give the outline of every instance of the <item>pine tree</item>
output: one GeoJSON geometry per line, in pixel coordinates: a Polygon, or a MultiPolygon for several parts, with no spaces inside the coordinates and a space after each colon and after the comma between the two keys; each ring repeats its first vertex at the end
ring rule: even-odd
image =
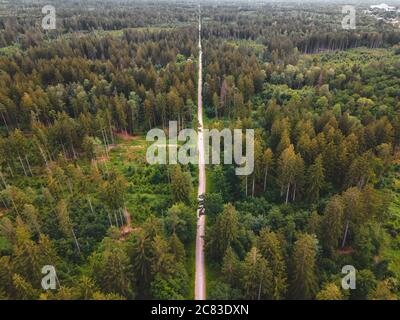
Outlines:
{"type": "Polygon", "coordinates": [[[282,154],[285,150],[291,146],[291,143],[289,134],[288,130],[284,130],[282,134],[278,145],[276,150],[276,154],[282,155],[282,154]]]}
{"type": "Polygon", "coordinates": [[[265,299],[272,299],[272,285],[272,272],[268,263],[266,259],[265,260],[254,246],[248,254],[247,254],[242,266],[242,286],[245,293],[246,299],[256,300],[265,299]]]}
{"type": "Polygon", "coordinates": [[[159,274],[165,277],[173,272],[174,262],[174,256],[170,252],[168,245],[168,243],[161,235],[157,235],[154,239],[152,243],[152,254],[151,259],[152,272],[154,275],[159,274]]]}
{"type": "Polygon", "coordinates": [[[271,149],[269,148],[264,151],[263,160],[265,170],[264,177],[264,192],[266,191],[267,181],[268,174],[271,167],[273,163],[273,153],[271,149]]]}
{"type": "Polygon", "coordinates": [[[340,290],[338,286],[334,283],[327,283],[321,291],[317,293],[316,298],[318,300],[342,300],[344,299],[343,295],[340,290]]]}
{"type": "Polygon", "coordinates": [[[170,252],[173,254],[175,260],[180,263],[184,263],[186,255],[185,248],[183,244],[175,233],[174,232],[169,241],[170,252]]]}
{"type": "Polygon", "coordinates": [[[180,240],[186,243],[192,239],[195,235],[196,221],[196,216],[193,211],[188,207],[182,203],[177,203],[170,208],[167,212],[165,219],[165,226],[169,234],[176,233],[180,240]]]}
{"type": "Polygon", "coordinates": [[[310,201],[315,202],[319,200],[320,196],[320,192],[324,185],[324,177],[325,179],[324,170],[322,157],[320,154],[316,159],[314,163],[314,164],[309,167],[307,177],[308,175],[308,188],[307,188],[310,201]]]}
{"type": "Polygon", "coordinates": [[[40,263],[37,246],[36,246],[35,242],[31,239],[31,235],[26,225],[22,221],[21,219],[17,219],[16,234],[16,242],[13,249],[13,266],[14,272],[19,274],[22,277],[26,279],[30,279],[31,281],[36,282],[41,278],[40,273],[41,268],[44,267],[40,263]]]}
{"type": "Polygon", "coordinates": [[[30,204],[26,204],[22,213],[22,215],[24,219],[29,227],[31,233],[34,233],[39,234],[41,228],[38,216],[38,212],[36,208],[32,205],[30,204]]]}
{"type": "Polygon", "coordinates": [[[128,104],[130,111],[130,131],[132,135],[138,128],[139,124],[138,120],[139,106],[139,98],[136,93],[132,91],[129,96],[128,104]]]}
{"type": "Polygon", "coordinates": [[[128,256],[122,247],[122,245],[110,239],[105,239],[103,242],[103,248],[101,248],[99,252],[95,252],[90,258],[90,268],[92,276],[103,292],[118,294],[124,296],[129,299],[134,298],[133,278],[132,269],[128,256]]]}
{"type": "Polygon", "coordinates": [[[397,283],[397,279],[391,278],[380,281],[379,281],[376,286],[375,290],[368,295],[368,299],[373,300],[398,300],[398,296],[393,292],[396,292],[397,283]]]}
{"type": "Polygon", "coordinates": [[[64,199],[61,199],[58,204],[56,210],[59,226],[60,229],[62,233],[68,237],[72,236],[79,254],[80,254],[80,246],[78,240],[74,231],[73,223],[72,222],[69,213],[67,203],[64,199]]]}
{"type": "Polygon", "coordinates": [[[302,191],[304,184],[305,180],[304,176],[305,166],[304,161],[301,156],[300,154],[296,154],[294,172],[295,170],[294,177],[293,187],[292,196],[292,201],[295,201],[297,195],[302,193],[302,191]]]}
{"type": "Polygon", "coordinates": [[[262,149],[262,142],[260,138],[261,137],[256,137],[254,143],[254,171],[252,179],[252,197],[256,196],[255,195],[255,191],[256,183],[258,183],[258,181],[262,179],[264,168],[264,159],[262,149]]]}
{"type": "Polygon", "coordinates": [[[361,197],[361,193],[359,189],[354,187],[345,191],[342,195],[342,199],[344,206],[344,212],[343,216],[344,230],[341,247],[344,248],[346,244],[350,228],[352,228],[355,233],[357,228],[361,224],[362,224],[365,212],[364,211],[363,203],[361,197]]]}
{"type": "Polygon", "coordinates": [[[85,275],[82,275],[78,280],[76,286],[76,288],[79,293],[79,299],[84,300],[88,300],[92,299],[96,291],[96,285],[93,280],[89,277],[85,275]]]}
{"type": "Polygon", "coordinates": [[[4,292],[5,294],[9,294],[12,292],[13,286],[13,268],[11,260],[12,259],[8,256],[4,256],[0,257],[0,292],[4,292]]]}
{"type": "Polygon", "coordinates": [[[300,162],[299,164],[299,159],[295,154],[293,145],[291,145],[283,151],[279,159],[278,166],[278,179],[281,189],[281,193],[282,195],[286,192],[285,202],[288,203],[289,201],[291,187],[293,187],[296,180],[296,176],[300,175],[301,168],[299,168],[300,162]]]}
{"type": "Polygon", "coordinates": [[[257,243],[257,245],[261,254],[268,262],[271,268],[273,277],[272,280],[272,299],[278,300],[284,298],[286,293],[287,287],[287,281],[285,261],[284,258],[280,242],[276,233],[272,232],[267,229],[263,229],[260,233],[257,243]]]}
{"type": "Polygon", "coordinates": [[[192,190],[191,178],[190,173],[186,172],[182,172],[180,165],[176,165],[172,171],[171,180],[171,187],[174,203],[181,202],[188,204],[190,201],[190,197],[192,190]]]}
{"type": "Polygon", "coordinates": [[[231,246],[229,246],[225,253],[223,258],[221,270],[223,277],[224,281],[231,286],[234,287],[236,283],[238,274],[239,262],[237,257],[231,246]]]}
{"type": "Polygon", "coordinates": [[[101,189],[101,195],[104,201],[110,210],[115,211],[119,209],[124,208],[125,204],[124,200],[127,184],[123,176],[114,171],[109,170],[108,177],[107,181],[102,184],[101,189]]]}
{"type": "Polygon", "coordinates": [[[84,152],[86,157],[88,160],[92,160],[95,159],[96,155],[96,147],[93,138],[89,137],[90,136],[85,136],[82,143],[82,148],[84,152]]]}
{"type": "Polygon", "coordinates": [[[313,298],[317,289],[316,257],[317,251],[316,245],[317,245],[315,238],[307,234],[300,234],[294,246],[292,258],[292,280],[291,282],[293,298],[308,300],[313,298]]]}
{"type": "Polygon", "coordinates": [[[321,235],[322,243],[324,247],[331,251],[335,250],[338,247],[340,239],[343,234],[344,205],[340,196],[335,194],[329,201],[325,209],[321,225],[321,235]]]}
{"type": "Polygon", "coordinates": [[[210,233],[210,237],[208,245],[211,253],[216,259],[221,259],[230,245],[236,241],[238,234],[239,229],[237,212],[235,208],[232,204],[226,204],[224,208],[223,212],[218,216],[214,226],[210,233]]]}
{"type": "Polygon", "coordinates": [[[20,275],[18,274],[14,274],[13,277],[13,284],[15,292],[15,295],[16,299],[21,300],[33,300],[37,298],[38,293],[29,282],[20,275]]]}
{"type": "Polygon", "coordinates": [[[147,290],[150,285],[151,279],[151,266],[152,244],[152,240],[146,233],[146,232],[142,229],[134,233],[129,241],[129,251],[130,260],[133,266],[133,270],[136,277],[138,293],[143,295],[143,292],[147,290]]]}

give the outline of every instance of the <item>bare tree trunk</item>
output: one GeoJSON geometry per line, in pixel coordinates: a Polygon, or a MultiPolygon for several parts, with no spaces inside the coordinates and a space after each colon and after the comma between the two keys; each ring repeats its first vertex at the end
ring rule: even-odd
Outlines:
{"type": "Polygon", "coordinates": [[[119,223],[118,222],[116,213],[114,211],[114,216],[116,223],[117,228],[119,228],[119,223]]]}
{"type": "Polygon", "coordinates": [[[133,136],[134,130],[134,121],[135,123],[134,111],[132,107],[131,108],[131,133],[133,136]]]}
{"type": "Polygon", "coordinates": [[[246,188],[245,186],[246,198],[248,195],[248,176],[246,176],[246,188]]]}
{"type": "Polygon", "coordinates": [[[287,186],[286,199],[286,204],[288,204],[289,200],[289,194],[290,188],[290,184],[289,182],[287,186]]]}
{"type": "Polygon", "coordinates": [[[105,145],[105,151],[107,158],[109,158],[108,149],[108,145],[106,137],[106,133],[102,130],[103,141],[105,145]]]}
{"type": "MultiPolygon", "coordinates": [[[[167,171],[166,169],[167,173],[167,176],[168,184],[171,184],[171,179],[169,167],[167,165],[167,171]]],[[[169,148],[168,149],[169,151],[169,148]]]]}
{"type": "Polygon", "coordinates": [[[46,156],[45,155],[41,147],[39,145],[39,149],[42,156],[45,162],[46,168],[50,171],[46,156]]]}
{"type": "Polygon", "coordinates": [[[112,127],[111,123],[111,119],[109,119],[109,129],[110,131],[112,144],[114,144],[114,139],[112,127]]]}
{"type": "Polygon", "coordinates": [[[31,169],[30,163],[28,159],[27,155],[25,155],[25,160],[28,166],[29,171],[31,175],[32,177],[33,175],[33,173],[31,169]]]}
{"type": "Polygon", "coordinates": [[[68,158],[67,155],[64,144],[62,144],[63,152],[65,158],[67,159],[68,158]]]}
{"type": "Polygon", "coordinates": [[[167,121],[165,113],[165,110],[163,110],[163,121],[162,119],[163,123],[163,129],[166,129],[167,127],[167,121]]]}
{"type": "Polygon", "coordinates": [[[74,148],[73,143],[71,143],[71,146],[73,154],[74,159],[77,159],[77,155],[74,148]]]}
{"type": "Polygon", "coordinates": [[[79,244],[74,231],[73,228],[71,228],[74,240],[79,253],[80,255],[81,253],[81,252],[79,244]]]}
{"type": "Polygon", "coordinates": [[[8,211],[9,209],[3,198],[1,198],[4,208],[6,208],[8,211]]]}
{"type": "Polygon", "coordinates": [[[1,111],[2,118],[4,122],[5,126],[7,130],[8,132],[9,130],[9,128],[6,120],[3,113],[1,111]]]}
{"type": "Polygon", "coordinates": [[[296,193],[297,185],[295,182],[293,194],[292,200],[293,198],[293,203],[296,199],[296,193]]]}
{"type": "Polygon", "coordinates": [[[10,172],[12,177],[14,177],[14,174],[12,168],[11,169],[10,165],[8,165],[8,168],[10,172]]]}
{"type": "Polygon", "coordinates": [[[20,155],[18,153],[18,157],[20,161],[21,165],[23,169],[25,177],[26,176],[28,176],[24,165],[22,159],[20,155]]]}
{"type": "Polygon", "coordinates": [[[121,221],[121,225],[122,227],[125,223],[124,222],[123,215],[121,213],[121,209],[119,209],[118,212],[119,212],[119,216],[121,221]]]}
{"type": "Polygon", "coordinates": [[[13,198],[12,197],[11,195],[10,199],[16,212],[19,217],[19,214],[20,216],[19,211],[15,203],[13,198]]]}
{"type": "Polygon", "coordinates": [[[92,204],[90,198],[87,198],[88,200],[89,205],[92,213],[94,214],[94,212],[92,204]]]}
{"type": "Polygon", "coordinates": [[[112,220],[109,212],[106,213],[108,213],[108,217],[110,225],[110,227],[113,227],[112,220]]]}
{"type": "Polygon", "coordinates": [[[267,177],[268,173],[268,168],[267,166],[265,170],[264,181],[264,193],[266,190],[267,177]]]}
{"type": "Polygon", "coordinates": [[[344,248],[346,241],[348,233],[349,224],[349,220],[347,220],[345,231],[342,243],[342,249],[344,248]]]}
{"type": "Polygon", "coordinates": [[[68,183],[67,183],[70,193],[73,194],[73,191],[71,181],[72,180],[68,179],[68,183]]]}
{"type": "Polygon", "coordinates": [[[0,171],[0,176],[5,188],[7,187],[7,186],[6,182],[2,173],[0,171]]]}
{"type": "Polygon", "coordinates": [[[252,196],[254,199],[255,189],[255,178],[253,174],[252,188],[252,196]]]}

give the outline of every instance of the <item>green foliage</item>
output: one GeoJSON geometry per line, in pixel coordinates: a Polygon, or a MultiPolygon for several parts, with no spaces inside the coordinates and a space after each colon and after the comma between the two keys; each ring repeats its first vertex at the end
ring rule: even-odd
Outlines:
{"type": "MultiPolygon", "coordinates": [[[[197,30],[192,21],[198,8],[165,2],[159,5],[163,15],[154,15],[154,7],[146,3],[124,4],[124,15],[101,0],[104,5],[82,12],[80,3],[59,3],[57,32],[45,32],[33,27],[30,18],[38,9],[38,4],[31,3],[19,14],[18,3],[4,3],[5,12],[17,12],[17,17],[0,31],[0,247],[0,299],[183,299],[193,296],[188,273],[195,231],[194,166],[149,165],[146,161],[145,131],[155,127],[168,131],[169,121],[178,121],[179,128],[197,127],[196,90],[197,30]],[[39,286],[43,264],[55,265],[61,285],[55,292],[43,292],[39,286]]],[[[207,284],[209,299],[347,299],[335,283],[342,265],[351,264],[357,267],[357,289],[351,292],[350,299],[395,299],[399,294],[399,287],[394,279],[400,275],[400,202],[399,167],[400,125],[400,77],[399,34],[387,21],[368,17],[352,32],[332,30],[341,17],[337,4],[323,5],[304,3],[283,8],[271,3],[253,10],[227,5],[204,9],[207,20],[203,36],[204,62],[203,100],[209,128],[255,129],[255,172],[250,177],[237,177],[234,165],[207,165],[207,191],[205,203],[207,218],[206,244],[212,282],[207,284]]]]}
{"type": "Polygon", "coordinates": [[[192,188],[191,176],[189,172],[182,172],[180,165],[176,165],[173,169],[171,175],[171,187],[173,199],[175,203],[182,202],[188,204],[190,203],[190,199],[192,188]]]}
{"type": "Polygon", "coordinates": [[[190,242],[194,238],[196,226],[196,215],[193,210],[189,207],[182,203],[179,203],[172,206],[167,212],[165,219],[165,225],[168,234],[176,234],[180,240],[186,243],[190,242]]]}
{"type": "Polygon", "coordinates": [[[208,249],[210,254],[216,261],[220,261],[228,248],[231,245],[237,240],[239,231],[238,218],[236,210],[231,204],[226,204],[224,208],[223,212],[218,216],[216,221],[209,233],[209,237],[207,243],[208,249]]]}
{"type": "Polygon", "coordinates": [[[299,237],[294,246],[292,260],[292,278],[293,276],[291,293],[294,299],[304,299],[306,300],[314,298],[314,294],[316,293],[318,282],[316,270],[316,244],[317,246],[316,239],[306,233],[299,236],[299,237]]]}
{"type": "Polygon", "coordinates": [[[129,258],[122,246],[114,241],[106,238],[103,242],[102,247],[99,252],[95,252],[90,258],[90,272],[92,277],[104,292],[118,294],[130,298],[134,298],[134,289],[133,285],[134,281],[132,271],[132,267],[130,263],[129,258]]]}

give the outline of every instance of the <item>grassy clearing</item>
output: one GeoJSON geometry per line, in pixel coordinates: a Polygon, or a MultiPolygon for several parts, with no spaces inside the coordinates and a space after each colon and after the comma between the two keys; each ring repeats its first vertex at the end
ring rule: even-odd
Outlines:
{"type": "Polygon", "coordinates": [[[125,139],[118,139],[118,145],[110,151],[110,158],[105,164],[109,168],[115,170],[124,176],[128,184],[125,201],[128,210],[132,217],[132,222],[139,224],[145,220],[151,214],[157,212],[162,215],[166,209],[170,207],[170,193],[168,184],[161,182],[154,182],[154,177],[156,169],[152,166],[148,166],[146,159],[146,151],[149,144],[143,136],[136,136],[125,139]]]}
{"type": "MultiPolygon", "coordinates": [[[[126,196],[126,205],[132,217],[133,224],[139,224],[152,213],[156,211],[154,208],[155,204],[163,204],[162,206],[165,210],[170,207],[169,200],[170,202],[169,186],[165,184],[153,184],[148,179],[148,173],[152,171],[152,166],[148,166],[146,159],[146,152],[147,148],[151,143],[146,141],[145,136],[135,136],[127,139],[117,138],[117,146],[110,151],[110,158],[106,165],[124,175],[129,184],[126,196]]],[[[189,276],[188,293],[187,299],[194,300],[195,270],[195,239],[186,247],[186,252],[187,258],[186,263],[186,267],[189,276]]]]}

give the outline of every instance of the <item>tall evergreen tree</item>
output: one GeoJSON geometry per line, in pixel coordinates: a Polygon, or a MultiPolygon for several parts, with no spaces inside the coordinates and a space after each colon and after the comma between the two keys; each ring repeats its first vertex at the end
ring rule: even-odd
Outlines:
{"type": "Polygon", "coordinates": [[[300,234],[294,246],[292,258],[292,267],[291,294],[294,299],[303,299],[308,300],[314,298],[317,288],[318,283],[317,280],[317,272],[316,257],[317,251],[316,244],[317,246],[316,240],[313,236],[306,234],[300,234]]]}
{"type": "Polygon", "coordinates": [[[316,159],[314,163],[314,164],[309,167],[307,177],[308,175],[308,195],[311,202],[314,202],[319,200],[320,196],[320,192],[324,185],[324,180],[325,176],[324,173],[323,160],[321,155],[319,155],[316,159]]]}
{"type": "Polygon", "coordinates": [[[258,300],[263,299],[271,299],[273,294],[272,293],[273,289],[272,288],[272,272],[268,263],[266,259],[262,257],[257,248],[253,247],[246,257],[243,263],[242,268],[242,284],[246,299],[258,300]]]}
{"type": "Polygon", "coordinates": [[[260,233],[260,235],[257,242],[257,246],[261,255],[267,260],[271,268],[272,274],[272,299],[278,300],[284,298],[286,293],[287,287],[287,279],[285,261],[282,250],[281,244],[276,233],[272,232],[267,229],[263,229],[260,233]]]}

